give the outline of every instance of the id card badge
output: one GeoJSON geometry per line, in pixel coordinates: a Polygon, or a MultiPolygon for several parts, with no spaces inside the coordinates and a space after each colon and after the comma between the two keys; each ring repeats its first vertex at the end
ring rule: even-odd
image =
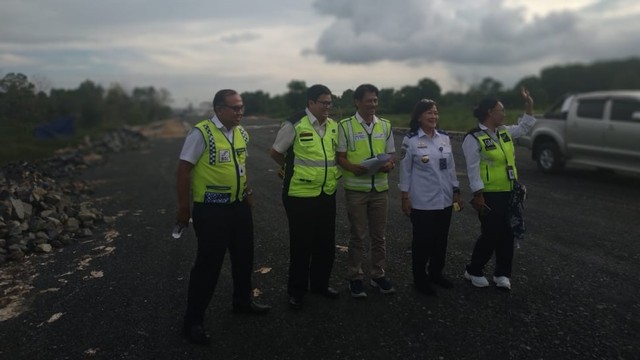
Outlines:
{"type": "Polygon", "coordinates": [[[447,158],[440,158],[439,161],[439,166],[440,170],[446,170],[447,168],[447,158]]]}
{"type": "Polygon", "coordinates": [[[510,180],[516,180],[515,173],[513,166],[508,165],[506,169],[507,169],[507,173],[509,181],[510,180]]]}

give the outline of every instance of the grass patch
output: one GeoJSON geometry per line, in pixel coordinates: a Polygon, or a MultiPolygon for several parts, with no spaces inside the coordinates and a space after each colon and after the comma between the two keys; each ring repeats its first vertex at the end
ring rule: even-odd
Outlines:
{"type": "Polygon", "coordinates": [[[35,125],[15,123],[4,123],[0,125],[0,165],[4,165],[12,161],[31,161],[43,159],[53,156],[56,150],[68,147],[75,147],[84,142],[84,138],[88,136],[92,138],[98,137],[109,129],[104,128],[84,129],[76,129],[76,134],[72,136],[49,139],[37,139],[33,134],[35,125]]]}

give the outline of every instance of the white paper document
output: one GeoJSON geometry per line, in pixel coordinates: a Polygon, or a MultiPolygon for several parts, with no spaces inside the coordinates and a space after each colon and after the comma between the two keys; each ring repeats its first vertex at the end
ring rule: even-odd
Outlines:
{"type": "Polygon", "coordinates": [[[368,169],[366,176],[371,176],[378,172],[390,159],[391,155],[383,153],[373,157],[365,160],[360,164],[368,169]]]}

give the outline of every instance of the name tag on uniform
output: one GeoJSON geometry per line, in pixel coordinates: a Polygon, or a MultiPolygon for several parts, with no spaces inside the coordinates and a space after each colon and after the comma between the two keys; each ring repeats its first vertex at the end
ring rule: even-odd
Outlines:
{"type": "Polygon", "coordinates": [[[381,133],[375,133],[373,136],[374,139],[383,139],[385,138],[385,134],[381,133]]]}
{"type": "Polygon", "coordinates": [[[483,139],[483,142],[486,150],[492,150],[496,149],[496,146],[493,140],[491,139],[483,139]]]}
{"type": "Polygon", "coordinates": [[[312,132],[302,131],[299,136],[301,142],[305,142],[312,141],[314,137],[312,132]]]}
{"type": "Polygon", "coordinates": [[[502,139],[503,142],[506,143],[511,141],[510,136],[509,138],[508,134],[503,132],[499,134],[502,139]]]}
{"type": "Polygon", "coordinates": [[[354,135],[354,140],[357,141],[361,141],[366,139],[366,135],[364,133],[360,132],[355,134],[354,135]]]}
{"type": "Polygon", "coordinates": [[[229,162],[231,161],[230,150],[228,149],[224,149],[219,151],[219,162],[222,163],[229,162]]]}
{"type": "Polygon", "coordinates": [[[447,158],[440,158],[439,161],[439,169],[442,170],[446,170],[447,168],[447,158]]]}
{"type": "Polygon", "coordinates": [[[507,166],[507,171],[508,179],[511,180],[516,180],[515,173],[513,166],[507,166]]]}

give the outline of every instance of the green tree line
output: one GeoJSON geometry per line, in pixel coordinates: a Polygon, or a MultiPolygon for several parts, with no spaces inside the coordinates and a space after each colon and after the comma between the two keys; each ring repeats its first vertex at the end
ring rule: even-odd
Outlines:
{"type": "MultiPolygon", "coordinates": [[[[600,90],[623,89],[640,89],[640,58],[621,59],[583,64],[556,65],[542,69],[540,76],[528,76],[521,79],[511,88],[507,88],[498,80],[487,76],[478,83],[473,85],[465,92],[443,92],[437,82],[427,77],[421,79],[414,85],[407,85],[398,89],[381,87],[379,97],[380,101],[379,112],[385,114],[408,114],[417,100],[424,98],[432,99],[442,106],[464,106],[470,109],[484,97],[494,96],[500,99],[507,107],[520,106],[522,101],[518,90],[523,86],[527,87],[536,101],[536,109],[541,112],[550,105],[561,99],[565,94],[600,90]]],[[[246,106],[246,115],[262,115],[283,116],[305,105],[305,93],[307,85],[304,80],[292,80],[287,84],[288,90],[285,94],[272,97],[262,91],[241,93],[246,106]]],[[[335,94],[333,114],[337,119],[353,112],[353,89],[349,89],[340,94],[335,94]]]]}
{"type": "Polygon", "coordinates": [[[142,124],[171,116],[172,110],[169,105],[171,98],[170,94],[167,90],[151,87],[136,87],[130,93],[117,83],[106,89],[90,80],[85,80],[75,89],[51,89],[48,94],[41,90],[37,90],[35,85],[22,73],[7,73],[0,81],[0,126],[6,127],[31,127],[59,116],[70,115],[74,118],[75,126],[83,129],[117,127],[127,124],[132,125],[142,124]]]}
{"type": "MultiPolygon", "coordinates": [[[[103,128],[143,124],[168,117],[173,113],[170,107],[171,95],[167,90],[151,87],[137,87],[128,92],[116,82],[106,89],[90,80],[83,81],[76,89],[51,89],[48,93],[38,89],[25,75],[18,73],[7,73],[0,81],[0,130],[6,133],[8,129],[15,128],[32,129],[36,125],[61,115],[72,115],[79,129],[103,128]]],[[[640,57],[583,64],[558,65],[544,68],[538,76],[529,76],[521,79],[511,88],[506,88],[500,81],[488,76],[464,92],[443,92],[437,82],[427,77],[421,79],[414,85],[407,85],[398,89],[381,87],[379,112],[386,114],[405,114],[410,112],[413,105],[418,99],[427,98],[435,100],[442,106],[464,106],[470,109],[484,96],[493,95],[502,100],[507,107],[520,105],[521,101],[518,91],[521,86],[527,87],[536,101],[536,108],[540,110],[557,101],[566,93],[613,89],[640,89],[640,57]]],[[[288,91],[281,95],[271,96],[262,90],[242,93],[247,115],[262,115],[283,117],[304,106],[307,84],[302,80],[291,80],[287,85],[288,91]]],[[[340,94],[335,94],[333,116],[337,117],[346,116],[353,112],[353,89],[349,89],[340,94]]]]}

